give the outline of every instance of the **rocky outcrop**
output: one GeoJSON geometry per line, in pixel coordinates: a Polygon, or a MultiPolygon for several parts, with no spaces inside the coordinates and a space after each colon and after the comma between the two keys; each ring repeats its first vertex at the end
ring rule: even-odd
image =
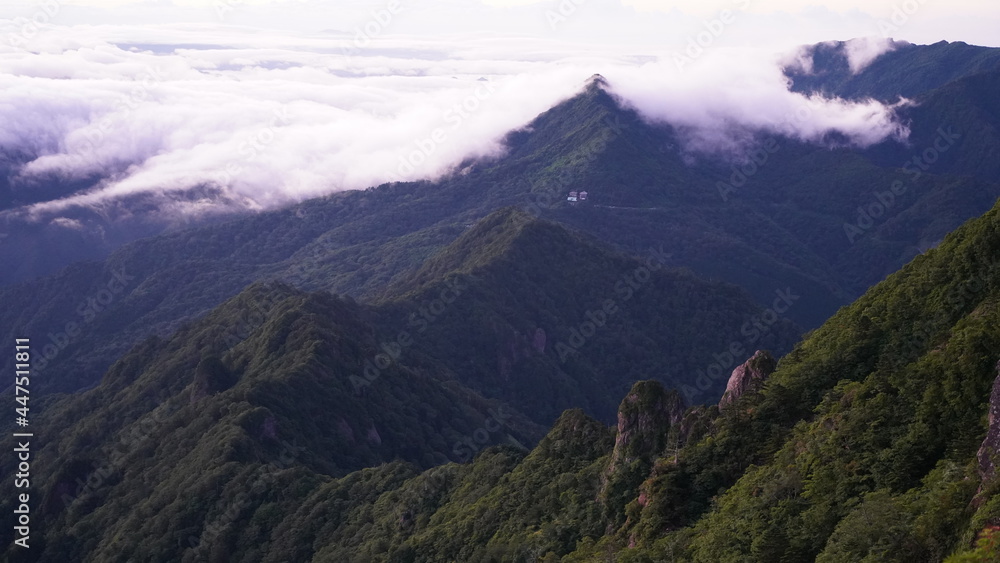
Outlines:
{"type": "Polygon", "coordinates": [[[514,367],[520,360],[545,353],[548,338],[543,328],[539,327],[525,335],[516,330],[500,342],[504,343],[498,348],[498,372],[504,382],[509,383],[511,377],[515,371],[514,367]]]}
{"type": "Polygon", "coordinates": [[[667,447],[671,427],[680,423],[684,418],[685,406],[679,392],[672,390],[667,392],[659,381],[642,381],[636,383],[619,406],[617,435],[610,462],[605,472],[600,498],[610,522],[616,524],[622,522],[626,503],[632,499],[635,492],[652,467],[654,460],[663,454],[667,447]]]}
{"type": "Polygon", "coordinates": [[[536,352],[540,354],[544,354],[546,347],[547,339],[546,332],[540,327],[535,330],[532,345],[536,352]]]}
{"type": "Polygon", "coordinates": [[[374,424],[371,424],[366,436],[367,440],[371,443],[377,446],[382,444],[382,439],[374,424]]]}
{"type": "Polygon", "coordinates": [[[657,381],[642,381],[636,383],[620,405],[618,415],[618,430],[609,471],[613,473],[616,467],[628,465],[640,457],[652,458],[661,453],[666,444],[666,437],[671,426],[680,422],[683,418],[685,407],[682,399],[677,391],[668,391],[657,381]]]}
{"type": "Polygon", "coordinates": [[[744,395],[758,391],[763,385],[764,381],[774,372],[777,366],[777,362],[769,352],[758,350],[752,357],[733,371],[727,385],[726,391],[719,403],[719,409],[724,408],[732,404],[744,395]]]}
{"type": "Polygon", "coordinates": [[[994,382],[990,398],[988,413],[988,429],[987,434],[977,454],[979,475],[983,484],[990,482],[996,477],[997,465],[1000,460],[1000,362],[996,365],[997,377],[994,382]]]}

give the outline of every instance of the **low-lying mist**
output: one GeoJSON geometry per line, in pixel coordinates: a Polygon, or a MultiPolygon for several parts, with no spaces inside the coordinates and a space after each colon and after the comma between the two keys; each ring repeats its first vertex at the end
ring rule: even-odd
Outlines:
{"type": "MultiPolygon", "coordinates": [[[[0,54],[0,117],[6,125],[0,133],[0,150],[5,152],[14,206],[3,214],[73,228],[72,209],[107,209],[123,215],[122,203],[142,195],[143,212],[160,219],[269,208],[341,190],[361,189],[385,182],[440,178],[466,159],[503,154],[502,136],[579,91],[590,74],[603,73],[615,95],[650,121],[671,124],[684,136],[683,152],[727,158],[738,153],[754,135],[764,132],[821,144],[832,135],[862,147],[890,138],[904,139],[908,131],[894,120],[893,109],[876,102],[852,102],[793,94],[781,68],[797,54],[717,48],[688,53],[601,53],[538,40],[488,38],[441,42],[393,37],[362,45],[342,35],[297,38],[277,36],[264,39],[241,30],[220,32],[193,45],[187,35],[165,32],[142,42],[100,39],[115,34],[75,31],[72,39],[55,28],[35,53],[12,49],[0,54]],[[41,185],[57,196],[42,196],[41,185]]],[[[852,45],[852,67],[860,68],[891,45],[865,42],[852,45]]]]}

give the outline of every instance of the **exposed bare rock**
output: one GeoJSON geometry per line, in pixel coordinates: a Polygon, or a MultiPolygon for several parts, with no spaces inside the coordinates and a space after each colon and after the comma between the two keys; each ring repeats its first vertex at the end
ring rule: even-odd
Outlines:
{"type": "Polygon", "coordinates": [[[777,366],[777,362],[769,352],[759,350],[743,364],[734,369],[728,382],[726,390],[719,403],[720,409],[730,405],[746,394],[758,391],[762,387],[764,382],[775,370],[777,366]]]}
{"type": "Polygon", "coordinates": [[[617,466],[627,465],[639,457],[652,457],[661,453],[665,445],[665,440],[670,427],[682,420],[685,408],[682,398],[676,391],[666,391],[658,381],[643,381],[635,384],[629,394],[623,400],[618,411],[618,430],[609,472],[613,472],[617,466]]]}
{"type": "Polygon", "coordinates": [[[624,515],[624,507],[638,486],[649,472],[655,459],[664,453],[672,426],[679,424],[684,416],[685,406],[679,393],[673,390],[667,391],[658,381],[641,381],[636,383],[619,406],[617,434],[611,460],[605,473],[600,498],[605,507],[606,513],[612,520],[620,520],[624,515]]]}
{"type": "Polygon", "coordinates": [[[532,344],[536,352],[540,354],[544,353],[546,348],[546,342],[547,340],[546,333],[543,328],[538,327],[535,332],[532,344]]]}
{"type": "Polygon", "coordinates": [[[514,366],[523,359],[545,352],[547,340],[545,330],[539,327],[527,334],[523,334],[516,330],[504,339],[498,349],[498,372],[503,381],[508,382],[515,371],[514,366]]]}
{"type": "Polygon", "coordinates": [[[980,478],[984,484],[995,479],[997,470],[997,464],[1000,459],[1000,361],[996,367],[998,374],[993,386],[989,404],[988,417],[988,429],[987,434],[977,454],[980,478]]]}
{"type": "Polygon", "coordinates": [[[378,445],[382,445],[382,440],[380,435],[374,425],[372,424],[367,433],[367,438],[369,442],[378,445]]]}
{"type": "Polygon", "coordinates": [[[348,422],[343,417],[339,417],[337,424],[337,431],[344,440],[351,444],[355,444],[356,442],[354,431],[348,422]]]}

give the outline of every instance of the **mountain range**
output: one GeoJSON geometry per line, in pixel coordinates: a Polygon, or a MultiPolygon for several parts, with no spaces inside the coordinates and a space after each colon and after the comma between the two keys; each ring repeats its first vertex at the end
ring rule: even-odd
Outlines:
{"type": "Polygon", "coordinates": [[[77,263],[50,277],[0,288],[3,326],[57,338],[58,354],[44,366],[54,390],[71,390],[93,385],[115,359],[146,335],[166,335],[256,281],[280,280],[306,290],[328,290],[366,300],[379,298],[393,282],[456,239],[470,224],[494,211],[510,205],[588,233],[624,253],[642,255],[656,247],[671,256],[669,266],[689,268],[699,277],[737,284],[767,307],[776,291],[790,290],[803,297],[787,315],[804,328],[812,329],[872,285],[935,244],[964,221],[988,210],[1000,193],[994,156],[998,150],[996,97],[988,95],[998,75],[991,50],[959,44],[903,47],[882,57],[911,53],[930,74],[957,73],[956,79],[943,85],[931,80],[909,86],[887,79],[907,93],[922,87],[912,107],[904,108],[913,133],[907,146],[890,141],[867,149],[821,147],[783,138],[761,139],[754,172],[739,189],[732,183],[736,164],[706,157],[693,167],[682,147],[682,134],[667,125],[650,124],[613,95],[606,79],[592,79],[579,95],[538,116],[529,126],[508,136],[506,155],[496,160],[471,162],[440,182],[389,184],[363,191],[340,193],[285,209],[141,240],[123,246],[101,262],[77,263]],[[122,270],[136,284],[109,302],[86,306],[122,270]],[[59,339],[68,323],[88,320],[87,328],[79,338],[59,339]],[[588,202],[574,205],[565,199],[569,191],[588,191],[588,202]],[[981,62],[954,69],[956,52],[981,62]]]}
{"type": "MultiPolygon", "coordinates": [[[[8,341],[30,332],[35,355],[32,411],[38,444],[32,467],[33,561],[845,561],[966,561],[988,551],[999,519],[995,465],[1000,449],[1000,321],[1000,135],[1000,51],[956,43],[900,44],[854,73],[842,42],[807,48],[813,67],[784,69],[795,92],[894,102],[910,138],[859,148],[832,137],[823,145],[762,134],[735,160],[687,151],[684,131],[648,119],[614,93],[613,81],[595,75],[572,97],[507,136],[502,157],[465,162],[455,173],[435,182],[394,183],[127,242],[98,260],[76,262],[53,274],[0,286],[0,316],[8,341]]],[[[11,491],[16,459],[0,460],[11,491]]],[[[14,494],[0,497],[0,510],[13,512],[14,494]]]]}

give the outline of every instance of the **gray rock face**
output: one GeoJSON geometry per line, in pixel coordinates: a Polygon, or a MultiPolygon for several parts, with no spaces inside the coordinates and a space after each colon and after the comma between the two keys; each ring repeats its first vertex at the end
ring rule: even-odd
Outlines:
{"type": "Polygon", "coordinates": [[[634,499],[634,492],[648,475],[656,459],[664,453],[672,426],[679,424],[684,417],[685,407],[679,393],[674,390],[667,391],[659,381],[639,381],[635,385],[619,406],[617,435],[610,462],[603,475],[603,481],[598,499],[604,505],[605,515],[611,523],[609,530],[625,522],[625,508],[627,503],[634,499]]]}
{"type": "Polygon", "coordinates": [[[988,415],[988,432],[977,454],[979,469],[979,474],[983,483],[987,483],[996,477],[997,463],[1000,459],[1000,361],[996,367],[998,375],[994,382],[990,399],[988,415]]]}
{"type": "Polygon", "coordinates": [[[762,387],[764,382],[776,369],[777,362],[769,352],[758,350],[752,357],[733,371],[727,384],[727,388],[719,404],[720,409],[727,407],[746,394],[757,391],[762,387]]]}
{"type": "Polygon", "coordinates": [[[609,472],[614,473],[617,467],[626,466],[639,457],[651,458],[661,453],[665,445],[666,435],[672,425],[678,424],[683,417],[685,406],[678,392],[665,390],[658,381],[642,381],[635,384],[630,392],[623,400],[619,408],[618,419],[618,429],[609,472]]]}

